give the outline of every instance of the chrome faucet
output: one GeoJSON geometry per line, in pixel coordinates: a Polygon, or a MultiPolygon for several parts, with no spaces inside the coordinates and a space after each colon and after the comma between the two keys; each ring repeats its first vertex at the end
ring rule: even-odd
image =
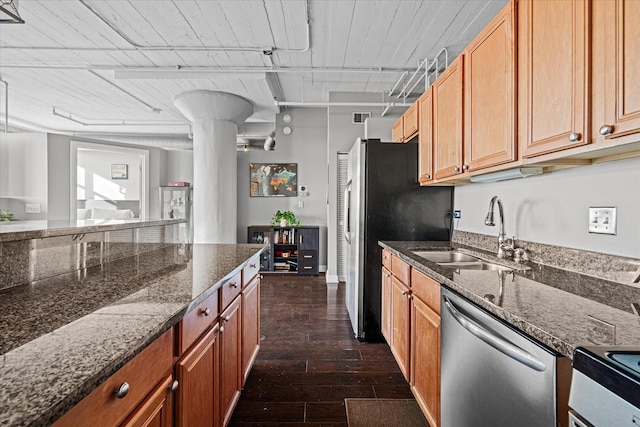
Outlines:
{"type": "Polygon", "coordinates": [[[500,226],[498,238],[498,249],[497,254],[498,258],[504,258],[511,257],[515,248],[513,239],[506,238],[506,235],[504,229],[504,215],[502,203],[498,196],[494,196],[490,201],[489,206],[489,210],[484,222],[488,226],[495,226],[494,219],[494,206],[497,200],[500,219],[500,226]]]}

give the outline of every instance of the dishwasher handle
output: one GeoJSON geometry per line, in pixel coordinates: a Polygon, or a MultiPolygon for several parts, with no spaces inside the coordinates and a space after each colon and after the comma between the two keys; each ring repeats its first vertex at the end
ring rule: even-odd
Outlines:
{"type": "Polygon", "coordinates": [[[499,351],[519,362],[537,371],[541,372],[546,370],[545,364],[539,359],[530,353],[499,336],[493,334],[480,324],[464,315],[457,309],[453,303],[447,296],[443,296],[445,305],[449,312],[459,324],[472,334],[499,351]]]}

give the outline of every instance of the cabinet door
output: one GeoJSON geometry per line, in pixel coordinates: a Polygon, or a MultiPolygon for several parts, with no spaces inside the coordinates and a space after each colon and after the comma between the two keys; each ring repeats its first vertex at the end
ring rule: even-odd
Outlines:
{"type": "Polygon", "coordinates": [[[392,293],[391,272],[384,267],[382,267],[382,291],[381,300],[382,304],[381,315],[381,330],[382,334],[387,341],[387,343],[391,343],[391,315],[392,293]]]}
{"type": "Polygon", "coordinates": [[[242,351],[241,302],[241,298],[236,298],[221,315],[220,326],[220,407],[223,421],[221,425],[227,425],[239,398],[242,384],[242,365],[241,357],[242,351]]]}
{"type": "Polygon", "coordinates": [[[460,55],[457,59],[453,61],[440,77],[433,83],[433,133],[434,155],[434,173],[436,180],[452,176],[462,172],[463,155],[462,151],[463,129],[463,61],[464,55],[460,55]]]}
{"type": "Polygon", "coordinates": [[[173,424],[173,393],[171,388],[173,383],[173,376],[169,375],[125,421],[122,425],[124,427],[171,427],[173,424]]]}
{"type": "Polygon", "coordinates": [[[412,300],[412,318],[411,327],[412,331],[411,348],[411,387],[416,400],[422,409],[430,425],[436,426],[440,424],[440,334],[441,330],[440,317],[422,301],[414,296],[412,300]]]}
{"type": "Polygon", "coordinates": [[[407,142],[417,134],[419,130],[418,115],[418,103],[413,103],[405,112],[403,115],[403,141],[407,142]]]}
{"type": "Polygon", "coordinates": [[[247,377],[258,353],[260,345],[260,278],[256,277],[242,292],[242,371],[242,385],[244,385],[247,377]]]}
{"type": "Polygon", "coordinates": [[[310,227],[308,228],[299,228],[298,247],[299,250],[319,250],[319,227],[310,227]]]}
{"type": "Polygon", "coordinates": [[[176,411],[176,423],[178,427],[201,426],[219,426],[218,396],[219,340],[219,327],[217,323],[176,365],[176,375],[180,385],[177,390],[176,411]]]}
{"type": "Polygon", "coordinates": [[[417,101],[419,105],[418,109],[419,123],[419,156],[418,160],[419,174],[419,180],[420,184],[428,183],[433,180],[433,105],[432,86],[430,86],[417,101]]]}
{"type": "Polygon", "coordinates": [[[588,26],[590,2],[585,0],[545,1],[524,0],[519,2],[518,34],[519,38],[518,72],[519,86],[519,140],[522,157],[531,157],[586,144],[589,140],[587,123],[589,115],[588,91],[589,75],[589,35],[588,26]]]}
{"type": "Polygon", "coordinates": [[[515,35],[514,31],[515,11],[515,2],[509,2],[506,6],[465,50],[464,59],[464,103],[465,111],[464,170],[472,171],[509,162],[516,160],[516,137],[515,133],[516,107],[515,35]]]}
{"type": "Polygon", "coordinates": [[[594,24],[593,29],[594,44],[593,49],[594,73],[594,90],[598,96],[593,108],[604,108],[604,114],[595,115],[593,132],[599,139],[608,140],[631,136],[619,142],[634,142],[638,140],[637,135],[640,131],[640,60],[640,24],[640,2],[631,0],[617,0],[613,1],[593,1],[594,24]]]}
{"type": "Polygon", "coordinates": [[[392,126],[392,141],[395,142],[403,142],[403,122],[404,118],[401,116],[392,126]]]}
{"type": "Polygon", "coordinates": [[[392,277],[392,294],[391,317],[391,341],[390,348],[405,378],[409,382],[410,343],[410,289],[395,277],[392,277]]]}

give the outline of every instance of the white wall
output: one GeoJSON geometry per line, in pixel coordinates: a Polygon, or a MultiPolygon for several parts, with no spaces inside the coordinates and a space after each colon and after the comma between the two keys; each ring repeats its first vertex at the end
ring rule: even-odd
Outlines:
{"type": "Polygon", "coordinates": [[[47,219],[48,181],[48,151],[47,135],[42,133],[1,133],[0,138],[0,210],[10,211],[17,219],[25,220],[30,219],[47,219]],[[33,204],[40,204],[41,214],[25,213],[26,203],[33,204]]]}
{"type": "Polygon", "coordinates": [[[640,157],[558,171],[543,175],[493,183],[471,184],[455,187],[454,208],[463,212],[455,227],[460,230],[498,236],[498,215],[496,210],[496,227],[484,226],[484,220],[491,197],[497,195],[503,202],[505,214],[505,230],[508,236],[515,235],[518,239],[559,246],[636,258],[640,258],[640,157]],[[617,206],[617,235],[589,234],[588,229],[588,207],[617,206]]]}
{"type": "Polygon", "coordinates": [[[161,185],[167,185],[169,181],[185,181],[191,183],[193,186],[193,151],[179,151],[175,150],[173,151],[166,151],[166,164],[161,185]]]}
{"type": "Polygon", "coordinates": [[[79,149],[77,155],[78,177],[78,200],[140,200],[140,155],[132,153],[126,153],[88,149],[79,149]],[[111,179],[111,168],[112,164],[128,165],[128,179],[111,179]]]}
{"type": "Polygon", "coordinates": [[[237,237],[239,242],[247,242],[247,226],[268,224],[273,214],[278,210],[291,210],[303,225],[316,225],[321,227],[319,263],[326,266],[326,229],[327,219],[326,215],[327,187],[327,127],[326,108],[288,108],[276,117],[276,144],[275,151],[258,150],[238,153],[238,202],[237,237]],[[298,188],[304,184],[310,194],[306,197],[250,197],[249,163],[298,163],[298,188]],[[290,135],[284,135],[281,130],[285,125],[280,117],[286,113],[292,117],[291,123],[285,124],[293,129],[290,135]],[[303,202],[304,208],[298,208],[298,202],[303,202]]]}

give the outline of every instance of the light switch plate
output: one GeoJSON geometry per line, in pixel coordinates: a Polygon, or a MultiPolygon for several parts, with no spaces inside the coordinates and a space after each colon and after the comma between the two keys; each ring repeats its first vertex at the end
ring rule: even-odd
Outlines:
{"type": "Polygon", "coordinates": [[[589,207],[589,232],[592,233],[616,235],[617,211],[616,207],[589,207]]]}
{"type": "Polygon", "coordinates": [[[41,211],[40,204],[25,204],[25,212],[28,213],[41,213],[41,211]]]}

